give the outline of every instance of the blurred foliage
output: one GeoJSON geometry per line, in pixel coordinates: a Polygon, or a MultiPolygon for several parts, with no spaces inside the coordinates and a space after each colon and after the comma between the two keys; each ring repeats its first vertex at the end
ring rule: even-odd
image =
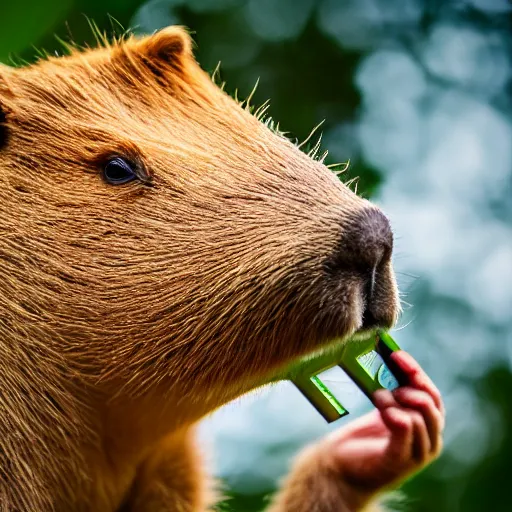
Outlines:
{"type": "MultiPolygon", "coordinates": [[[[121,32],[131,27],[142,34],[176,22],[192,29],[198,61],[210,73],[222,61],[221,74],[229,92],[245,98],[259,79],[254,103],[272,99],[270,112],[292,139],[305,140],[313,127],[323,120],[324,144],[330,151],[328,162],[351,160],[346,178],[361,176],[359,191],[367,195],[379,194],[389,210],[394,210],[409,253],[415,255],[412,265],[398,261],[396,266],[424,277],[408,290],[418,311],[408,332],[421,343],[420,359],[448,398],[447,452],[439,461],[404,485],[411,511],[511,511],[507,485],[512,451],[512,347],[510,238],[512,174],[511,163],[512,84],[511,80],[512,24],[508,0],[119,0],[0,0],[0,62],[17,65],[38,59],[38,49],[61,53],[59,38],[94,47],[95,43],[89,19],[107,32],[121,32]]],[[[270,490],[263,485],[250,491],[233,483],[231,498],[221,509],[244,512],[261,511],[270,490]]],[[[254,431],[245,432],[244,453],[238,453],[235,466],[251,451],[260,450],[254,431]]]]}
{"type": "Polygon", "coordinates": [[[51,0],[47,1],[33,0],[1,0],[0,5],[0,25],[3,33],[0,39],[0,61],[7,62],[17,62],[17,56],[30,61],[34,60],[38,54],[38,49],[44,49],[51,53],[55,51],[61,52],[62,48],[55,36],[56,35],[65,40],[72,38],[76,43],[94,45],[94,38],[90,29],[88,19],[94,20],[101,27],[109,31],[118,23],[127,27],[136,8],[141,4],[140,0],[112,0],[102,1],[80,0],[51,0]]]}

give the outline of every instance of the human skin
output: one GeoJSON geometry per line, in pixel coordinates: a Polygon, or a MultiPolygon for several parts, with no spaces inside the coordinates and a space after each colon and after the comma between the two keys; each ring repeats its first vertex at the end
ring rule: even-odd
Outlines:
{"type": "Polygon", "coordinates": [[[282,489],[277,495],[268,512],[303,511],[334,512],[376,511],[381,510],[379,496],[426,466],[438,457],[442,449],[442,435],[445,418],[445,411],[440,392],[414,359],[404,351],[394,352],[391,357],[405,377],[407,384],[393,391],[381,390],[374,393],[372,399],[376,409],[341,428],[314,444],[299,455],[282,489]]]}

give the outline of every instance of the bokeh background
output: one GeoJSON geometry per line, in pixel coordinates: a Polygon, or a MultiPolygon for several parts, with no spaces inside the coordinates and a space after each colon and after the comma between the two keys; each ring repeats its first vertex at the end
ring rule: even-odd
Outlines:
{"type": "MultiPolygon", "coordinates": [[[[343,180],[359,176],[358,191],[381,205],[391,218],[397,238],[395,261],[406,309],[395,335],[400,344],[414,354],[444,393],[448,414],[445,452],[438,462],[403,485],[408,511],[511,511],[512,405],[512,4],[503,0],[0,0],[0,61],[15,66],[38,59],[40,49],[59,53],[63,50],[57,38],[95,45],[88,18],[110,34],[130,28],[145,34],[169,24],[181,23],[193,30],[198,61],[210,72],[220,63],[227,91],[245,97],[259,78],[254,103],[271,99],[270,113],[293,140],[303,141],[315,125],[324,120],[322,147],[329,151],[328,163],[351,161],[343,180]]],[[[293,388],[284,383],[243,398],[217,412],[202,425],[203,442],[211,447],[210,463],[232,497],[222,509],[237,512],[260,511],[299,447],[369,409],[370,405],[341,373],[333,372],[327,378],[352,414],[329,428],[293,388]]]]}

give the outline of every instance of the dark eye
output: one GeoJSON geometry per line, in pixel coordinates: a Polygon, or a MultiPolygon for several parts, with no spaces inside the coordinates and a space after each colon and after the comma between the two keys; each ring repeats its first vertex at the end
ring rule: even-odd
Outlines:
{"type": "Polygon", "coordinates": [[[107,182],[113,185],[118,185],[126,183],[137,178],[137,174],[133,164],[120,157],[115,157],[106,164],[103,171],[104,177],[107,182]]]}

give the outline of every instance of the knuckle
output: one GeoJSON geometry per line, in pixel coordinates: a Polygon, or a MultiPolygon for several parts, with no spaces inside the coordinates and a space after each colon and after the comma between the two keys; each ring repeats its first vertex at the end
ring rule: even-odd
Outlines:
{"type": "Polygon", "coordinates": [[[408,372],[407,372],[409,377],[414,380],[416,380],[420,379],[423,372],[419,366],[416,366],[409,368],[408,372]]]}
{"type": "Polygon", "coordinates": [[[420,393],[422,394],[418,396],[416,400],[417,406],[423,410],[429,410],[435,408],[433,400],[429,395],[425,393],[420,393]]]}
{"type": "Polygon", "coordinates": [[[424,420],[423,415],[419,412],[415,410],[411,410],[410,415],[412,421],[415,425],[419,425],[424,424],[424,420]]]}
{"type": "Polygon", "coordinates": [[[433,387],[433,388],[430,392],[431,397],[438,403],[442,403],[442,397],[440,391],[435,387],[433,387]]]}
{"type": "Polygon", "coordinates": [[[408,431],[413,429],[413,423],[411,418],[407,415],[403,415],[397,422],[397,427],[404,431],[408,431]]]}
{"type": "Polygon", "coordinates": [[[444,417],[438,410],[435,410],[433,413],[435,420],[436,426],[439,432],[441,432],[443,431],[445,422],[444,417]]]}

